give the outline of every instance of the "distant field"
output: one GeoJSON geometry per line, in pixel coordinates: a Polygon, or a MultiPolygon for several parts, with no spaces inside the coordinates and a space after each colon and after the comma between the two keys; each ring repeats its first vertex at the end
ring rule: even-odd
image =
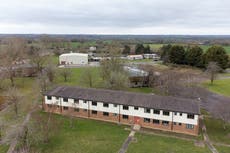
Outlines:
{"type": "Polygon", "coordinates": [[[126,153],[211,153],[208,149],[207,147],[203,148],[194,146],[194,142],[192,141],[187,141],[174,138],[171,138],[153,135],[148,135],[136,133],[135,137],[137,140],[137,142],[133,142],[129,145],[128,152],[126,153]]]}
{"type": "Polygon", "coordinates": [[[57,134],[51,138],[48,144],[39,144],[34,147],[38,152],[47,153],[115,153],[119,150],[122,145],[123,141],[125,140],[129,133],[129,131],[124,130],[125,126],[99,121],[92,120],[88,119],[81,119],[75,118],[73,124],[73,128],[70,127],[69,121],[68,117],[64,117],[59,115],[55,115],[58,120],[62,121],[62,125],[60,126],[57,134]]]}
{"type": "Polygon", "coordinates": [[[230,79],[224,79],[220,80],[214,80],[213,86],[210,82],[205,82],[203,85],[211,91],[213,92],[227,96],[230,96],[230,79]]]}
{"type": "Polygon", "coordinates": [[[215,144],[216,149],[220,152],[218,153],[230,153],[230,147],[220,146],[216,146],[215,144]]]}
{"type": "MultiPolygon", "coordinates": [[[[151,49],[155,51],[157,51],[165,44],[149,44],[151,49]]],[[[213,45],[198,45],[205,51],[207,51],[208,48],[212,46],[213,45]]],[[[228,54],[230,54],[230,46],[223,46],[228,54]]]]}

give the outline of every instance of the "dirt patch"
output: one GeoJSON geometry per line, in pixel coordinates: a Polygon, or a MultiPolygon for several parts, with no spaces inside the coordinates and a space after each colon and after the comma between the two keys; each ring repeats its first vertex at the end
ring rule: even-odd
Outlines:
{"type": "Polygon", "coordinates": [[[2,96],[0,96],[0,110],[4,109],[3,108],[3,104],[5,103],[5,98],[2,96]]]}
{"type": "Polygon", "coordinates": [[[229,138],[230,138],[230,133],[226,136],[229,138]]]}

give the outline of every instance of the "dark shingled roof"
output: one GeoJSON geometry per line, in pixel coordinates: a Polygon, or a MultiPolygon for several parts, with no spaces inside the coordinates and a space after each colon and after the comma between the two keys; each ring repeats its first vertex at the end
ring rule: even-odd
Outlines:
{"type": "Polygon", "coordinates": [[[162,96],[147,94],[143,94],[130,92],[118,91],[101,89],[85,88],[79,87],[59,86],[45,93],[44,95],[50,96],[63,97],[77,99],[89,100],[94,101],[111,103],[115,104],[119,104],[133,106],[137,106],[147,108],[166,110],[178,112],[182,112],[196,114],[200,114],[200,109],[198,103],[194,101],[187,99],[173,97],[167,96],[162,96]]]}

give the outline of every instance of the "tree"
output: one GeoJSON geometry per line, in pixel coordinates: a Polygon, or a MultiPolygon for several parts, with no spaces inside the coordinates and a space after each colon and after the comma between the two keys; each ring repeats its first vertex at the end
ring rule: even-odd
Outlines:
{"type": "Polygon", "coordinates": [[[144,46],[144,52],[145,54],[149,54],[151,50],[149,45],[148,44],[145,48],[144,46]]]}
{"type": "Polygon", "coordinates": [[[203,51],[201,47],[197,46],[192,46],[191,48],[190,46],[186,52],[185,56],[185,60],[187,64],[192,66],[201,67],[203,66],[203,61],[202,57],[203,55],[203,51]]]}
{"type": "Polygon", "coordinates": [[[82,74],[81,78],[83,83],[84,83],[89,87],[93,87],[94,80],[94,76],[95,77],[93,72],[91,68],[87,67],[89,68],[85,68],[82,74]]]}
{"type": "Polygon", "coordinates": [[[164,64],[165,63],[169,63],[169,53],[172,46],[171,44],[167,44],[169,45],[164,45],[160,48],[161,58],[164,64]]]}
{"type": "Polygon", "coordinates": [[[56,74],[56,67],[53,63],[49,62],[47,66],[45,67],[44,71],[45,71],[48,78],[50,82],[53,82],[54,79],[56,74]]]}
{"type": "Polygon", "coordinates": [[[184,64],[185,56],[185,50],[183,46],[177,45],[175,45],[171,47],[169,54],[169,60],[171,63],[180,64],[184,64]]]}
{"type": "Polygon", "coordinates": [[[36,65],[37,72],[40,73],[42,72],[42,68],[43,68],[47,60],[47,58],[41,54],[43,53],[41,52],[45,51],[40,48],[42,47],[36,46],[31,46],[28,51],[28,55],[30,59],[32,64],[36,65]]]}
{"type": "Polygon", "coordinates": [[[63,77],[65,82],[67,82],[68,78],[70,78],[72,74],[71,71],[71,69],[69,68],[61,68],[59,72],[59,74],[63,77]]]}
{"type": "Polygon", "coordinates": [[[111,57],[111,60],[105,60],[101,62],[100,71],[100,73],[102,77],[106,88],[120,90],[118,89],[123,89],[127,87],[128,85],[128,78],[126,72],[125,72],[123,67],[123,63],[120,59],[115,57],[111,57]]]}
{"type": "Polygon", "coordinates": [[[207,50],[207,51],[204,56],[205,64],[208,65],[210,61],[211,62],[217,62],[219,66],[223,69],[226,69],[228,66],[228,58],[229,58],[224,48],[220,46],[213,46],[211,47],[207,50]]]}
{"type": "Polygon", "coordinates": [[[128,45],[125,45],[123,50],[122,53],[122,54],[126,55],[130,54],[131,49],[130,48],[128,45]]]}
{"type": "Polygon", "coordinates": [[[143,54],[145,51],[145,46],[144,48],[143,44],[137,44],[135,48],[135,54],[143,54]]]}
{"type": "Polygon", "coordinates": [[[209,62],[209,63],[206,70],[207,73],[210,74],[210,79],[212,85],[213,83],[213,82],[216,77],[218,73],[221,69],[218,65],[217,62],[209,62]]]}
{"type": "Polygon", "coordinates": [[[2,65],[3,66],[5,70],[4,72],[6,73],[6,77],[10,79],[11,83],[11,86],[14,86],[15,69],[16,63],[21,61],[24,57],[26,49],[26,41],[23,39],[15,38],[11,38],[6,40],[6,45],[5,50],[0,53],[1,61],[0,65],[2,65]]]}
{"type": "Polygon", "coordinates": [[[19,92],[16,87],[13,87],[9,88],[9,89],[7,93],[7,101],[9,105],[13,105],[13,109],[17,118],[18,114],[19,104],[21,102],[22,96],[19,92]]]}
{"type": "Polygon", "coordinates": [[[40,72],[37,78],[37,83],[39,86],[41,94],[42,93],[46,92],[51,85],[51,84],[45,72],[41,73],[40,72]]]}

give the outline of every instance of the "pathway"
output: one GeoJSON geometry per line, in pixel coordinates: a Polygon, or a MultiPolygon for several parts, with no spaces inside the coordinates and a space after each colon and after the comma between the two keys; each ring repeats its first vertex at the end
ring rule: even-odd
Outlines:
{"type": "Polygon", "coordinates": [[[133,139],[134,136],[137,130],[138,132],[140,129],[140,125],[134,125],[129,135],[123,144],[118,153],[125,153],[127,150],[129,145],[133,139]]]}

